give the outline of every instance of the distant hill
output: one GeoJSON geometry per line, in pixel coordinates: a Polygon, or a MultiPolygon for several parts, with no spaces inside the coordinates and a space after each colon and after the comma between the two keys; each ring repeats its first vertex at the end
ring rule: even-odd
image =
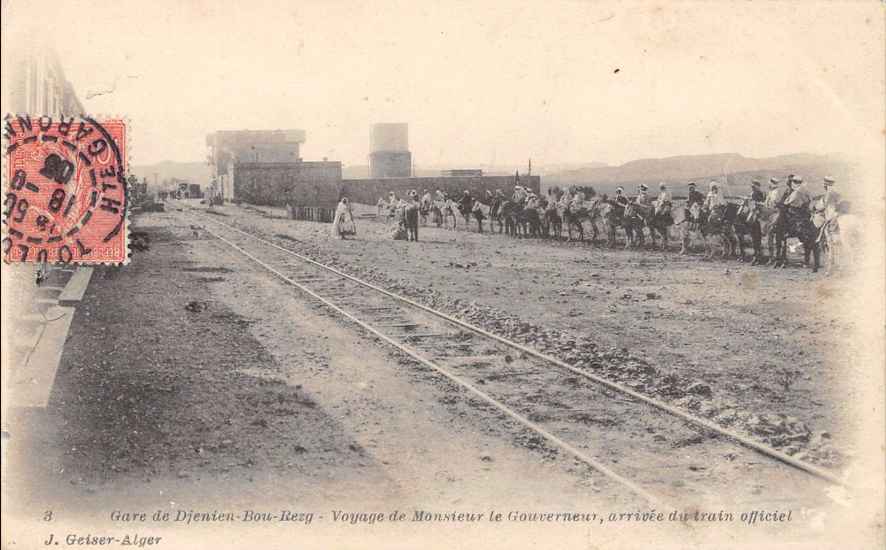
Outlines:
{"type": "Polygon", "coordinates": [[[591,185],[600,193],[612,194],[619,185],[632,195],[641,183],[649,184],[651,192],[656,192],[659,182],[667,182],[675,193],[685,193],[687,183],[694,180],[700,189],[713,180],[726,185],[726,195],[745,195],[752,178],[760,179],[765,190],[769,177],[774,176],[783,180],[789,174],[801,175],[810,185],[812,191],[820,190],[822,178],[829,175],[845,181],[851,177],[849,164],[834,156],[795,154],[757,159],[730,153],[728,154],[679,156],[656,159],[640,159],[617,166],[585,167],[546,174],[542,181],[544,190],[553,186],[591,185]]]}
{"type": "MultiPolygon", "coordinates": [[[[453,169],[482,169],[485,175],[511,175],[518,171],[522,175],[526,173],[529,165],[497,165],[464,163],[460,164],[434,164],[426,165],[417,163],[415,167],[415,175],[420,177],[429,176],[439,176],[442,170],[453,169]]],[[[607,164],[596,162],[589,162],[585,163],[567,163],[548,165],[533,165],[532,169],[533,175],[540,175],[544,178],[547,174],[558,173],[568,170],[579,170],[592,168],[605,167],[607,164]]],[[[344,165],[343,170],[343,179],[360,179],[369,177],[370,170],[368,165],[344,165]]]]}
{"type": "Polygon", "coordinates": [[[184,162],[164,161],[158,163],[147,165],[131,165],[130,171],[140,179],[147,178],[150,186],[153,187],[155,180],[154,174],[156,174],[156,180],[160,185],[166,179],[175,178],[204,186],[208,184],[211,178],[211,168],[206,162],[184,162]]]}

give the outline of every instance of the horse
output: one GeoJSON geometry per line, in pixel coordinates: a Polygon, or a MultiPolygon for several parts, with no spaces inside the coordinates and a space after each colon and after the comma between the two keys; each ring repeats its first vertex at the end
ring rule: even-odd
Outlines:
{"type": "Polygon", "coordinates": [[[542,216],[542,232],[545,237],[552,237],[558,240],[561,239],[563,226],[563,220],[558,208],[557,202],[552,201],[548,201],[542,216]]]}
{"type": "Polygon", "coordinates": [[[500,217],[500,213],[501,207],[504,201],[503,197],[497,194],[492,197],[490,207],[489,217],[490,221],[490,231],[494,231],[493,224],[494,220],[499,222],[499,232],[501,232],[502,227],[502,223],[500,217]]]}
{"type": "Polygon", "coordinates": [[[626,241],[633,241],[633,227],[631,223],[625,219],[625,205],[613,200],[601,201],[600,208],[600,215],[604,223],[607,235],[607,245],[611,248],[616,247],[616,230],[620,227],[625,231],[626,241]]]}
{"type": "Polygon", "coordinates": [[[483,233],[482,223],[483,225],[483,220],[489,218],[491,221],[491,206],[484,203],[478,200],[474,200],[472,205],[471,214],[474,216],[478,223],[478,232],[483,233]]]}
{"type": "Polygon", "coordinates": [[[440,228],[443,222],[443,214],[441,204],[436,201],[430,204],[429,209],[429,215],[431,222],[435,224],[437,228],[440,228]]]}
{"type": "Polygon", "coordinates": [[[430,212],[431,212],[431,203],[424,200],[420,202],[419,210],[419,214],[421,221],[422,225],[427,225],[430,212]]]}
{"type": "Polygon", "coordinates": [[[680,205],[672,210],[672,218],[675,226],[680,233],[682,245],[679,254],[684,255],[688,253],[690,248],[693,232],[703,239],[705,238],[703,232],[704,223],[706,220],[706,214],[698,203],[694,203],[690,206],[680,205]]]}
{"type": "Polygon", "coordinates": [[[750,235],[754,251],[752,261],[752,265],[758,264],[762,259],[762,230],[758,221],[750,216],[752,199],[749,197],[743,197],[740,203],[736,205],[732,204],[729,205],[730,212],[734,210],[734,214],[730,214],[726,217],[731,217],[733,226],[733,233],[737,241],[738,255],[738,260],[742,262],[748,261],[745,252],[744,235],[750,235]]]}
{"type": "Polygon", "coordinates": [[[840,269],[846,264],[854,262],[860,249],[862,231],[861,220],[855,215],[845,213],[831,218],[824,222],[819,233],[819,240],[822,250],[825,254],[827,266],[826,273],[830,274],[834,269],[840,269]]]}
{"type": "MultiPolygon", "coordinates": [[[[577,230],[579,237],[579,241],[583,241],[584,237],[584,229],[583,222],[592,218],[590,211],[583,201],[577,204],[572,201],[562,205],[562,218],[567,230],[567,242],[572,242],[572,237],[573,229],[577,230]]],[[[597,229],[594,225],[594,240],[596,240],[597,229]]]]}
{"type": "Polygon", "coordinates": [[[435,206],[440,213],[440,218],[442,225],[451,230],[457,229],[457,219],[458,205],[450,199],[445,199],[445,200],[434,202],[435,206]]]}
{"type": "Polygon", "coordinates": [[[499,226],[499,233],[503,229],[505,234],[512,237],[518,236],[518,221],[522,207],[513,201],[506,199],[501,203],[498,214],[499,226]]]}
{"type": "Polygon", "coordinates": [[[705,246],[705,257],[711,260],[714,256],[714,246],[709,242],[708,237],[720,237],[721,245],[721,255],[726,258],[734,252],[735,244],[733,222],[736,210],[735,204],[730,212],[729,205],[723,205],[714,208],[706,212],[706,216],[701,216],[702,220],[703,218],[701,232],[705,246]]]}
{"type": "Polygon", "coordinates": [[[517,222],[518,227],[523,229],[523,237],[538,237],[541,233],[541,215],[539,211],[539,206],[535,204],[527,204],[524,202],[523,207],[518,211],[517,222]]]}
{"type": "Polygon", "coordinates": [[[776,257],[774,266],[783,268],[788,265],[787,252],[787,240],[792,237],[799,239],[803,246],[804,252],[804,266],[808,266],[811,254],[814,261],[811,272],[816,273],[820,267],[820,255],[821,249],[818,237],[818,230],[813,224],[809,210],[805,208],[796,208],[786,207],[775,228],[776,257]]]}
{"type": "Polygon", "coordinates": [[[774,260],[775,254],[775,234],[774,227],[780,222],[781,212],[776,208],[769,208],[754,200],[746,199],[739,210],[738,216],[743,219],[749,228],[754,249],[754,258],[751,265],[764,264],[774,260]],[[764,236],[767,242],[768,259],[764,258],[763,249],[764,236]]]}
{"type": "Polygon", "coordinates": [[[657,248],[657,236],[662,238],[661,250],[667,250],[668,246],[669,234],[670,227],[675,224],[671,211],[671,206],[667,204],[660,208],[636,206],[631,213],[636,212],[636,215],[642,220],[642,224],[635,224],[634,226],[638,233],[641,246],[644,241],[642,227],[648,227],[652,241],[653,248],[657,248]]]}
{"type": "Polygon", "coordinates": [[[646,225],[646,220],[649,215],[648,211],[653,207],[640,205],[632,201],[627,204],[624,208],[622,219],[622,226],[625,230],[626,234],[626,240],[625,249],[631,248],[635,246],[645,247],[645,235],[643,230],[646,225]]]}

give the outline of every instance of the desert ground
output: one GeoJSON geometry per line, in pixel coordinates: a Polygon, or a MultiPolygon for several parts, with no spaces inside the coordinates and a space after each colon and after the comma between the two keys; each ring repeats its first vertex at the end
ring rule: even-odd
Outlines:
{"type": "MultiPolygon", "coordinates": [[[[26,437],[8,459],[9,492],[18,514],[37,516],[47,502],[78,502],[68,518],[100,518],[111,507],[219,509],[286,506],[329,511],[331,501],[350,511],[395,502],[405,508],[434,510],[518,502],[522,509],[643,509],[637,498],[568,456],[550,451],[475,402],[452,393],[448,384],[285,285],[212,237],[212,219],[229,224],[620,383],[839,474],[852,457],[852,387],[844,381],[853,357],[845,343],[854,321],[836,306],[848,290],[839,279],[797,267],[780,270],[651,250],[610,250],[587,243],[566,243],[421,227],[419,243],[390,240],[388,225],[372,219],[357,219],[357,236],[343,240],[332,237],[329,225],[289,220],[280,209],[228,205],[211,209],[192,201],[168,203],[166,212],[140,214],[134,219],[133,262],[125,268],[100,268],[74,321],[47,411],[14,411],[26,437]]],[[[686,438],[674,443],[662,432],[663,450],[691,455],[700,439],[686,438]]],[[[700,457],[713,483],[718,461],[736,458],[720,451],[700,457]]]]}

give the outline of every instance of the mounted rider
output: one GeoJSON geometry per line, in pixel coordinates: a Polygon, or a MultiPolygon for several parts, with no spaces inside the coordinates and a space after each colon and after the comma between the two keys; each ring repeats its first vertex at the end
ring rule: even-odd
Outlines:
{"type": "Polygon", "coordinates": [[[719,184],[712,180],[709,184],[709,191],[704,202],[703,207],[708,213],[708,219],[712,221],[717,220],[722,220],[724,215],[727,202],[720,192],[719,184]]]}
{"type": "Polygon", "coordinates": [[[757,179],[753,179],[751,182],[751,192],[750,199],[756,203],[761,203],[765,202],[766,198],[765,194],[760,190],[761,182],[757,179]]]}
{"type": "Polygon", "coordinates": [[[695,182],[691,181],[688,184],[688,196],[685,205],[685,215],[686,219],[690,220],[689,225],[689,229],[693,231],[697,231],[701,220],[703,208],[705,201],[705,196],[697,190],[695,182]],[[695,209],[697,216],[692,214],[694,205],[697,205],[695,209]]]}
{"type": "Polygon", "coordinates": [[[826,208],[831,206],[835,211],[837,207],[842,198],[833,188],[835,184],[835,180],[829,176],[822,179],[825,192],[820,199],[826,208]]]}
{"type": "Polygon", "coordinates": [[[804,183],[802,177],[797,176],[792,179],[794,184],[791,192],[787,197],[784,202],[785,207],[787,207],[788,220],[795,219],[800,219],[810,217],[809,208],[812,201],[812,197],[804,183]]]}
{"type": "Polygon", "coordinates": [[[830,177],[824,177],[823,182],[825,193],[816,200],[812,206],[812,220],[815,227],[820,229],[818,240],[821,240],[828,226],[832,224],[838,217],[840,212],[838,206],[842,200],[839,194],[832,189],[836,181],[830,177]]]}
{"type": "Polygon", "coordinates": [[[617,205],[624,207],[629,203],[629,199],[624,195],[624,188],[620,186],[616,189],[614,200],[617,205]]]}
{"type": "Polygon", "coordinates": [[[770,179],[770,189],[766,196],[764,204],[766,208],[773,209],[777,208],[784,203],[783,202],[790,190],[779,187],[781,182],[778,178],[772,177],[770,179]]]}
{"type": "Polygon", "coordinates": [[[686,204],[688,210],[693,204],[703,205],[705,201],[705,196],[701,192],[697,191],[695,182],[689,182],[688,187],[688,196],[686,204]]]}
{"type": "Polygon", "coordinates": [[[654,204],[655,208],[654,211],[655,215],[664,214],[669,213],[672,205],[672,197],[670,192],[668,191],[665,183],[661,182],[659,185],[659,194],[654,204]]]}

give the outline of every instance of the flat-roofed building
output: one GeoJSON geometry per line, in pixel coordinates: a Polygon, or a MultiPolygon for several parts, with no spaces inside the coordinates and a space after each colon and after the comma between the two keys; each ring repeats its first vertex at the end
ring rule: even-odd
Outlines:
{"type": "Polygon", "coordinates": [[[206,143],[210,150],[208,159],[212,169],[212,180],[209,191],[215,196],[220,195],[225,200],[235,200],[236,164],[241,163],[259,164],[266,163],[293,163],[301,161],[300,147],[305,141],[305,131],[298,129],[289,129],[285,130],[245,130],[217,131],[207,136],[206,143]]]}

